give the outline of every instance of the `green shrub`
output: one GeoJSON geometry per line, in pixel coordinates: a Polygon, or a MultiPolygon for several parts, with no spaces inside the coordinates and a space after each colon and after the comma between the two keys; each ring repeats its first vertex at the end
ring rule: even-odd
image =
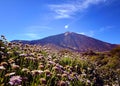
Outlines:
{"type": "Polygon", "coordinates": [[[116,56],[115,55],[120,57],[120,46],[117,46],[117,47],[111,50],[110,52],[112,56],[116,56]]]}

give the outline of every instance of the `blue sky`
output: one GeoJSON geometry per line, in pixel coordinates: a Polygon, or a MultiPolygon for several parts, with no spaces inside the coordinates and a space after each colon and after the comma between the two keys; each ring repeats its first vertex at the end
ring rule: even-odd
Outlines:
{"type": "Polygon", "coordinates": [[[106,42],[120,44],[120,0],[0,0],[0,33],[1,35],[5,35],[6,37],[9,41],[17,39],[24,40],[32,40],[39,39],[52,35],[63,33],[67,31],[75,32],[81,34],[82,34],[101,40],[106,42]]]}

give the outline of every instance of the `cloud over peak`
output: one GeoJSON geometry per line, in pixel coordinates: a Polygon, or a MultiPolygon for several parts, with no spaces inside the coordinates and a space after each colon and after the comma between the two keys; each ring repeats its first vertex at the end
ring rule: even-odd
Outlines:
{"type": "Polygon", "coordinates": [[[76,5],[70,4],[61,4],[59,5],[50,5],[51,10],[55,12],[56,14],[55,18],[57,19],[64,18],[70,18],[78,9],[74,6],[76,5]]]}
{"type": "Polygon", "coordinates": [[[53,4],[49,5],[51,11],[54,12],[55,16],[55,19],[69,18],[73,18],[71,17],[77,13],[77,12],[81,12],[87,9],[88,7],[89,9],[89,6],[93,5],[97,5],[97,4],[106,2],[108,0],[72,0],[72,2],[60,4],[53,4]]]}

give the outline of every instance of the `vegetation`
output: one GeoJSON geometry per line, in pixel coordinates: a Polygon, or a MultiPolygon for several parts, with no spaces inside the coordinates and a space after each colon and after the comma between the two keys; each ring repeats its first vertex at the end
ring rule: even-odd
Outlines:
{"type": "Polygon", "coordinates": [[[113,49],[110,51],[111,55],[115,55],[113,56],[117,55],[115,56],[120,56],[120,46],[117,46],[117,47],[113,49]]]}
{"type": "Polygon", "coordinates": [[[31,45],[19,43],[11,43],[7,42],[4,36],[1,36],[0,47],[0,86],[101,86],[105,85],[112,86],[112,85],[116,86],[120,86],[120,55],[118,54],[118,50],[111,50],[110,53],[97,53],[90,51],[89,53],[81,55],[80,53],[72,52],[66,50],[61,51],[57,51],[51,52],[51,50],[46,47],[44,47],[37,45],[31,45]]]}

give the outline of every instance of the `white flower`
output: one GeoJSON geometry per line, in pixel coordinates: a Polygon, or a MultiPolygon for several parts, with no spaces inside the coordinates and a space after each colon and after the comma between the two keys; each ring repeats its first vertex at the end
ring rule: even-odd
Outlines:
{"type": "Polygon", "coordinates": [[[5,67],[4,66],[0,66],[0,70],[5,70],[5,67]]]}

